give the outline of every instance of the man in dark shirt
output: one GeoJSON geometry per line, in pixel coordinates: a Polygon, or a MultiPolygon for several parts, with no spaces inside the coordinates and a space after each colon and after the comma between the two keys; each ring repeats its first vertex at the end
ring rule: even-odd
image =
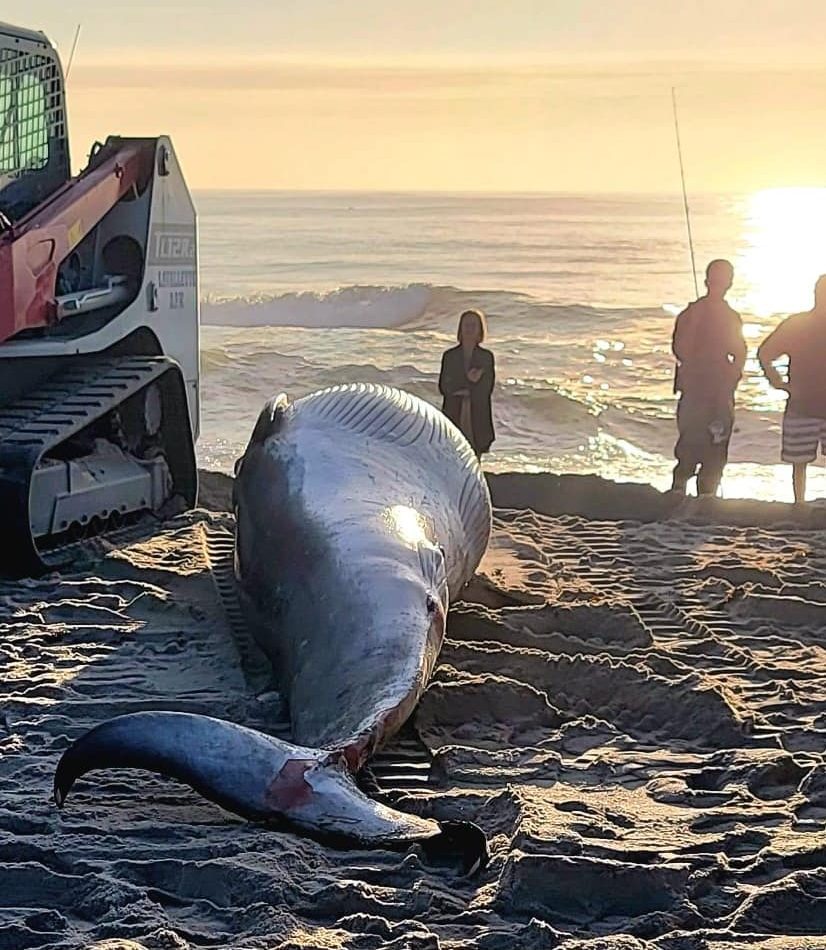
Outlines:
{"type": "Polygon", "coordinates": [[[807,465],[815,460],[819,444],[822,454],[826,454],[826,274],[817,280],[815,287],[815,304],[813,310],[789,316],[768,336],[758,350],[758,357],[762,368],[771,386],[789,393],[783,421],[782,447],[781,460],[792,463],[794,498],[798,504],[805,500],[807,465]],[[788,373],[785,382],[773,362],[785,355],[789,357],[788,373]]]}
{"type": "Polygon", "coordinates": [[[716,495],[727,459],[734,417],[734,394],[742,374],[747,352],[743,336],[741,316],[726,302],[725,297],[733,282],[733,267],[727,260],[714,260],[708,266],[705,279],[707,293],[685,309],[676,319],[672,347],[677,363],[674,389],[681,394],[676,414],[679,434],[675,449],[676,464],[673,475],[672,491],[685,492],[688,480],[696,474],[698,495],[716,495]]]}

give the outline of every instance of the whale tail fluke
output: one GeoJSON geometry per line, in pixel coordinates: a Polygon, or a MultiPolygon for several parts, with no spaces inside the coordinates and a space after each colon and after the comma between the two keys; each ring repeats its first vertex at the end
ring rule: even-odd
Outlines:
{"type": "Polygon", "coordinates": [[[282,392],[268,400],[258,417],[250,439],[250,444],[254,445],[261,444],[269,437],[280,428],[289,405],[287,394],[282,392]]]}
{"type": "MultiPolygon", "coordinates": [[[[284,417],[290,405],[287,395],[282,392],[268,400],[259,414],[252,432],[246,451],[253,447],[261,445],[272,435],[278,431],[283,423],[284,417]]],[[[238,477],[246,452],[236,460],[233,473],[238,477]]]]}
{"type": "Polygon", "coordinates": [[[292,827],[326,843],[399,848],[420,841],[426,855],[436,859],[458,859],[466,873],[473,873],[487,864],[487,844],[481,830],[466,822],[439,822],[395,810],[367,797],[357,786],[340,754],[302,747],[224,720],[188,713],[152,711],[124,715],[103,723],[81,736],[62,754],[54,778],[54,800],[62,808],[76,780],[92,770],[115,768],[143,769],[182,781],[208,799],[245,819],[292,827]]]}

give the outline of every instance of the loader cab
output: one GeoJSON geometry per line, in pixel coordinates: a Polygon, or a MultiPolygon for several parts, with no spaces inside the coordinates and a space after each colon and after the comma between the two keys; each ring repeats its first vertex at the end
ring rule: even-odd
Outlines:
{"type": "Polygon", "coordinates": [[[0,23],[0,230],[17,221],[57,190],[70,178],[70,164],[62,68],[57,53],[43,34],[0,23]]]}

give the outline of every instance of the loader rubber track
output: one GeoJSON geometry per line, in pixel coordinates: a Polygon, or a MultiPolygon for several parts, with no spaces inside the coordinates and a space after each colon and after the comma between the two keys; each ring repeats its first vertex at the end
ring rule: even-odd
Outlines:
{"type": "Polygon", "coordinates": [[[82,361],[52,377],[39,387],[0,409],[0,510],[4,513],[0,561],[0,574],[10,577],[38,576],[46,571],[68,568],[77,552],[76,545],[59,545],[65,538],[53,536],[38,544],[32,534],[30,504],[33,475],[39,462],[59,445],[101,419],[153,382],[162,381],[162,387],[169,396],[165,405],[165,438],[169,465],[173,475],[173,493],[182,497],[189,507],[194,505],[197,492],[197,474],[183,378],[177,363],[167,357],[127,356],[107,356],[82,361]]]}

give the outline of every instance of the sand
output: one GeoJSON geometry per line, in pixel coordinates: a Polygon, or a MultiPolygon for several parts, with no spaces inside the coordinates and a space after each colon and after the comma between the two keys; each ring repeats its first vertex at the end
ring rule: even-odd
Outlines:
{"type": "Polygon", "coordinates": [[[228,478],[204,476],[201,509],[159,526],[152,537],[124,536],[66,575],[0,586],[2,677],[0,785],[0,950],[40,947],[166,950],[186,948],[476,948],[630,950],[731,950],[746,946],[769,950],[826,947],[826,544],[821,511],[742,503],[678,504],[648,489],[549,476],[497,476],[491,480],[497,511],[493,542],[476,578],[452,611],[440,665],[407,733],[377,761],[372,778],[379,793],[422,815],[473,818],[488,833],[493,859],[481,877],[463,880],[450,865],[433,865],[417,847],[405,853],[332,850],[306,839],[245,824],[175,782],[138,772],[100,772],[81,780],[61,813],[49,799],[54,766],[69,740],[106,717],[137,709],[166,708],[208,713],[276,731],[286,728],[266,671],[217,592],[226,586],[228,478]]]}

